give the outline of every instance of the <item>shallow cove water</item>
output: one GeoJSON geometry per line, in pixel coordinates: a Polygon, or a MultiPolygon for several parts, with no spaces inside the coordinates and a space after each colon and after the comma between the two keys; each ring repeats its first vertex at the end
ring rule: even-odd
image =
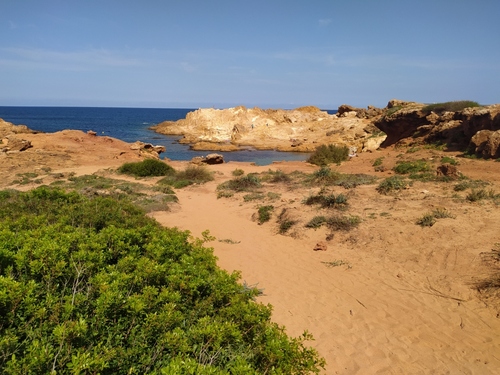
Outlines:
{"type": "MultiPolygon", "coordinates": [[[[190,160],[194,157],[208,155],[208,151],[192,151],[188,145],[178,144],[179,137],[159,134],[149,129],[149,127],[164,121],[174,121],[185,118],[186,114],[196,109],[178,108],[114,108],[92,107],[12,107],[0,106],[0,118],[17,125],[26,125],[31,129],[49,133],[69,129],[86,131],[93,130],[99,135],[105,135],[128,142],[140,141],[165,146],[167,151],[160,156],[173,160],[190,160]]],[[[225,152],[216,152],[223,155],[226,162],[233,161],[253,162],[258,165],[268,165],[275,161],[302,161],[308,159],[309,153],[283,152],[271,150],[266,151],[249,149],[239,151],[225,152]]],[[[332,114],[336,111],[327,111],[332,114]]]]}

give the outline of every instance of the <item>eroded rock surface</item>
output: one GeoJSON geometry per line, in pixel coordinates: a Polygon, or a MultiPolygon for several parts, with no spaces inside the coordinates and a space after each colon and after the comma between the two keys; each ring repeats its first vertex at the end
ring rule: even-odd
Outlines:
{"type": "MultiPolygon", "coordinates": [[[[312,152],[321,144],[344,144],[348,146],[354,146],[362,150],[366,140],[372,137],[374,129],[380,134],[379,130],[370,125],[373,118],[378,116],[381,110],[370,107],[365,110],[343,105],[339,109],[339,115],[332,115],[313,106],[303,107],[292,110],[270,109],[265,110],[257,108],[248,109],[242,106],[222,110],[210,108],[197,110],[187,114],[186,118],[174,122],[168,121],[159,124],[151,128],[159,133],[171,135],[182,135],[181,143],[191,144],[193,149],[202,150],[233,150],[245,146],[249,146],[259,149],[274,149],[282,151],[312,152]]],[[[378,135],[380,137],[384,137],[383,133],[378,135]]]]}

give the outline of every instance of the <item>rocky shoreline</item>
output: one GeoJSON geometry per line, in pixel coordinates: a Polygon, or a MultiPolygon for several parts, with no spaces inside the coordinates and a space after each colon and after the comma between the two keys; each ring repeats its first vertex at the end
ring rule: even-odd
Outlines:
{"type": "Polygon", "coordinates": [[[313,106],[297,108],[292,110],[248,108],[243,106],[225,109],[201,109],[188,113],[185,119],[163,122],[150,128],[161,134],[182,136],[181,143],[190,144],[193,150],[224,151],[236,151],[248,146],[262,150],[313,152],[320,144],[339,144],[354,148],[361,152],[370,151],[396,144],[415,145],[427,143],[446,144],[450,149],[468,151],[486,158],[500,158],[500,104],[465,108],[457,111],[429,110],[430,106],[420,103],[403,101],[394,99],[384,108],[377,108],[370,106],[366,109],[343,105],[338,108],[338,112],[332,115],[313,106]]]}

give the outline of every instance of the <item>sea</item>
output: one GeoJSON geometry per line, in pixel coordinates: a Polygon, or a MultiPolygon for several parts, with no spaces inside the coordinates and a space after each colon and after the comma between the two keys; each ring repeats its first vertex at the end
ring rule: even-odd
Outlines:
{"type": "MultiPolygon", "coordinates": [[[[164,121],[174,121],[185,118],[188,113],[197,109],[179,108],[115,108],[93,107],[40,107],[0,106],[0,118],[17,125],[25,125],[34,130],[50,133],[68,129],[87,131],[92,130],[98,134],[112,137],[128,142],[140,141],[166,147],[166,152],[161,154],[160,157],[172,160],[190,160],[194,157],[208,155],[208,151],[193,151],[188,145],[177,143],[181,136],[170,136],[159,134],[148,128],[164,121]]],[[[253,162],[257,165],[268,165],[276,161],[302,161],[307,159],[310,153],[284,152],[272,150],[257,150],[249,148],[244,150],[228,152],[216,152],[223,155],[225,161],[253,162]]],[[[327,111],[332,114],[337,111],[327,111]]]]}

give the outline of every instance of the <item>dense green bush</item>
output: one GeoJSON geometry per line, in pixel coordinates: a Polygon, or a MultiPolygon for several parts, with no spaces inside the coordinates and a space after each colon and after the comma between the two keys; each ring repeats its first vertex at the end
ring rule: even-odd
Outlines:
{"type": "Polygon", "coordinates": [[[283,328],[270,321],[271,308],[253,301],[260,291],[240,285],[238,272],[230,274],[218,268],[211,249],[205,248],[202,240],[190,241],[188,232],[163,228],[128,203],[105,198],[90,199],[77,194],[42,187],[27,193],[0,191],[0,374],[140,374],[305,374],[317,371],[324,364],[315,351],[304,346],[303,341],[311,337],[306,333],[299,338],[287,338],[283,328]]]}
{"type": "Polygon", "coordinates": [[[125,163],[117,169],[119,173],[131,175],[137,177],[162,176],[173,175],[175,172],[174,168],[173,168],[164,162],[160,160],[152,159],[146,159],[140,162],[125,163]]]}
{"type": "Polygon", "coordinates": [[[339,164],[343,161],[348,160],[349,156],[349,150],[347,146],[339,146],[330,144],[328,145],[323,145],[319,146],[313,154],[308,158],[307,162],[317,165],[321,166],[325,166],[331,163],[339,164]]]}
{"type": "Polygon", "coordinates": [[[202,184],[213,180],[214,178],[212,173],[204,166],[187,166],[184,170],[180,171],[175,171],[158,181],[158,185],[169,185],[175,188],[180,188],[188,186],[194,184],[202,184]]]}

